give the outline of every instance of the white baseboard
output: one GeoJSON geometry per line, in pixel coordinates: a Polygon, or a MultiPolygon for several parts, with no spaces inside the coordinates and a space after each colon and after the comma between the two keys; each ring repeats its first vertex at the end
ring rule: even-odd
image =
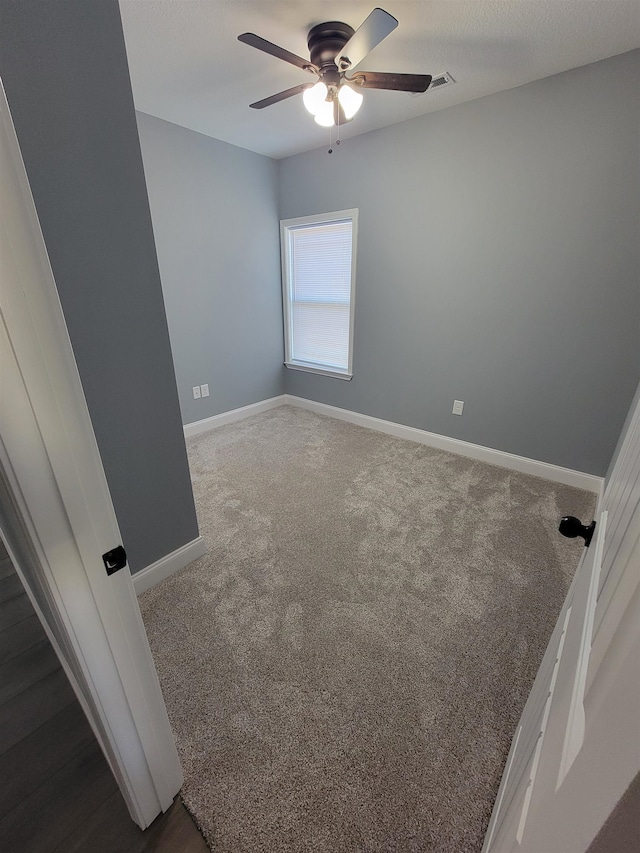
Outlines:
{"type": "Polygon", "coordinates": [[[371,429],[485,462],[599,494],[600,494],[604,478],[501,451],[408,426],[396,423],[310,400],[290,395],[284,395],[285,403],[371,429]]]}
{"type": "Polygon", "coordinates": [[[185,425],[184,430],[185,437],[190,437],[224,425],[229,424],[285,404],[285,394],[275,397],[229,411],[185,425]]]}
{"type": "Polygon", "coordinates": [[[132,575],[133,584],[137,595],[141,594],[205,554],[207,549],[204,539],[200,536],[150,565],[132,575]]]}
{"type": "MultiPolygon", "coordinates": [[[[601,497],[604,479],[597,476],[520,456],[404,425],[288,394],[278,396],[192,423],[184,426],[185,437],[192,436],[286,404],[291,405],[367,428],[502,467],[592,492],[601,497]]],[[[139,595],[206,553],[206,544],[201,536],[133,575],[134,588],[139,595]]]]}
{"type": "MultiPolygon", "coordinates": [[[[288,404],[401,438],[424,444],[429,446],[559,483],[583,489],[601,495],[604,479],[598,476],[517,455],[374,417],[288,394],[278,396],[192,423],[184,426],[185,437],[196,435],[223,425],[229,424],[282,405],[288,404]]],[[[133,577],[139,577],[142,572],[133,577]]]]}

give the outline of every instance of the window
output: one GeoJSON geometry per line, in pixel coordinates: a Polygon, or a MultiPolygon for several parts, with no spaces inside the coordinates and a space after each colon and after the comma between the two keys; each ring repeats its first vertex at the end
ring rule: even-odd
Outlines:
{"type": "Polygon", "coordinates": [[[281,221],[281,234],[283,297],[285,325],[285,363],[287,367],[345,379],[352,378],[352,365],[357,209],[352,209],[328,214],[281,221]]]}

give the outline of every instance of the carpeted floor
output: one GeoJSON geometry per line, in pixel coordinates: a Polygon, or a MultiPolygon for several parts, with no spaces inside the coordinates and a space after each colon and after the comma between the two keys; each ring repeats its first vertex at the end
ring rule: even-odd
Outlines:
{"type": "Polygon", "coordinates": [[[200,526],[209,554],[143,595],[141,606],[184,770],[183,798],[213,850],[223,853],[382,851],[479,852],[512,735],[581,552],[580,541],[564,540],[557,532],[558,519],[566,513],[590,519],[596,502],[590,494],[285,406],[189,440],[188,447],[200,526]]]}

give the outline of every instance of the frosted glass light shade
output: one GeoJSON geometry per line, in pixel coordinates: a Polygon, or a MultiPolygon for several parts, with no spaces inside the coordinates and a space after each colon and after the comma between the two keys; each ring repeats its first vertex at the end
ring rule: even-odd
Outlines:
{"type": "Polygon", "coordinates": [[[363,98],[362,94],[353,90],[352,88],[345,84],[340,87],[338,94],[339,101],[342,107],[347,120],[352,118],[357,112],[362,104],[363,98]]]}
{"type": "Polygon", "coordinates": [[[321,81],[320,81],[310,88],[305,90],[303,94],[303,101],[306,108],[314,117],[323,108],[328,92],[327,86],[321,81]]]}
{"type": "Polygon", "coordinates": [[[315,122],[324,127],[330,127],[335,124],[334,117],[334,106],[333,102],[324,101],[321,107],[315,115],[315,122]]]}

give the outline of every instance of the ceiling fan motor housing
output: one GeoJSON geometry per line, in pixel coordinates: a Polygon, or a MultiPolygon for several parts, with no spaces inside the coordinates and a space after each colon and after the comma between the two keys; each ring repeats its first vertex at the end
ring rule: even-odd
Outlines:
{"type": "Polygon", "coordinates": [[[350,25],[340,22],[333,21],[316,25],[308,33],[308,45],[311,62],[325,73],[337,69],[335,58],[341,51],[343,47],[356,32],[350,25]]]}

